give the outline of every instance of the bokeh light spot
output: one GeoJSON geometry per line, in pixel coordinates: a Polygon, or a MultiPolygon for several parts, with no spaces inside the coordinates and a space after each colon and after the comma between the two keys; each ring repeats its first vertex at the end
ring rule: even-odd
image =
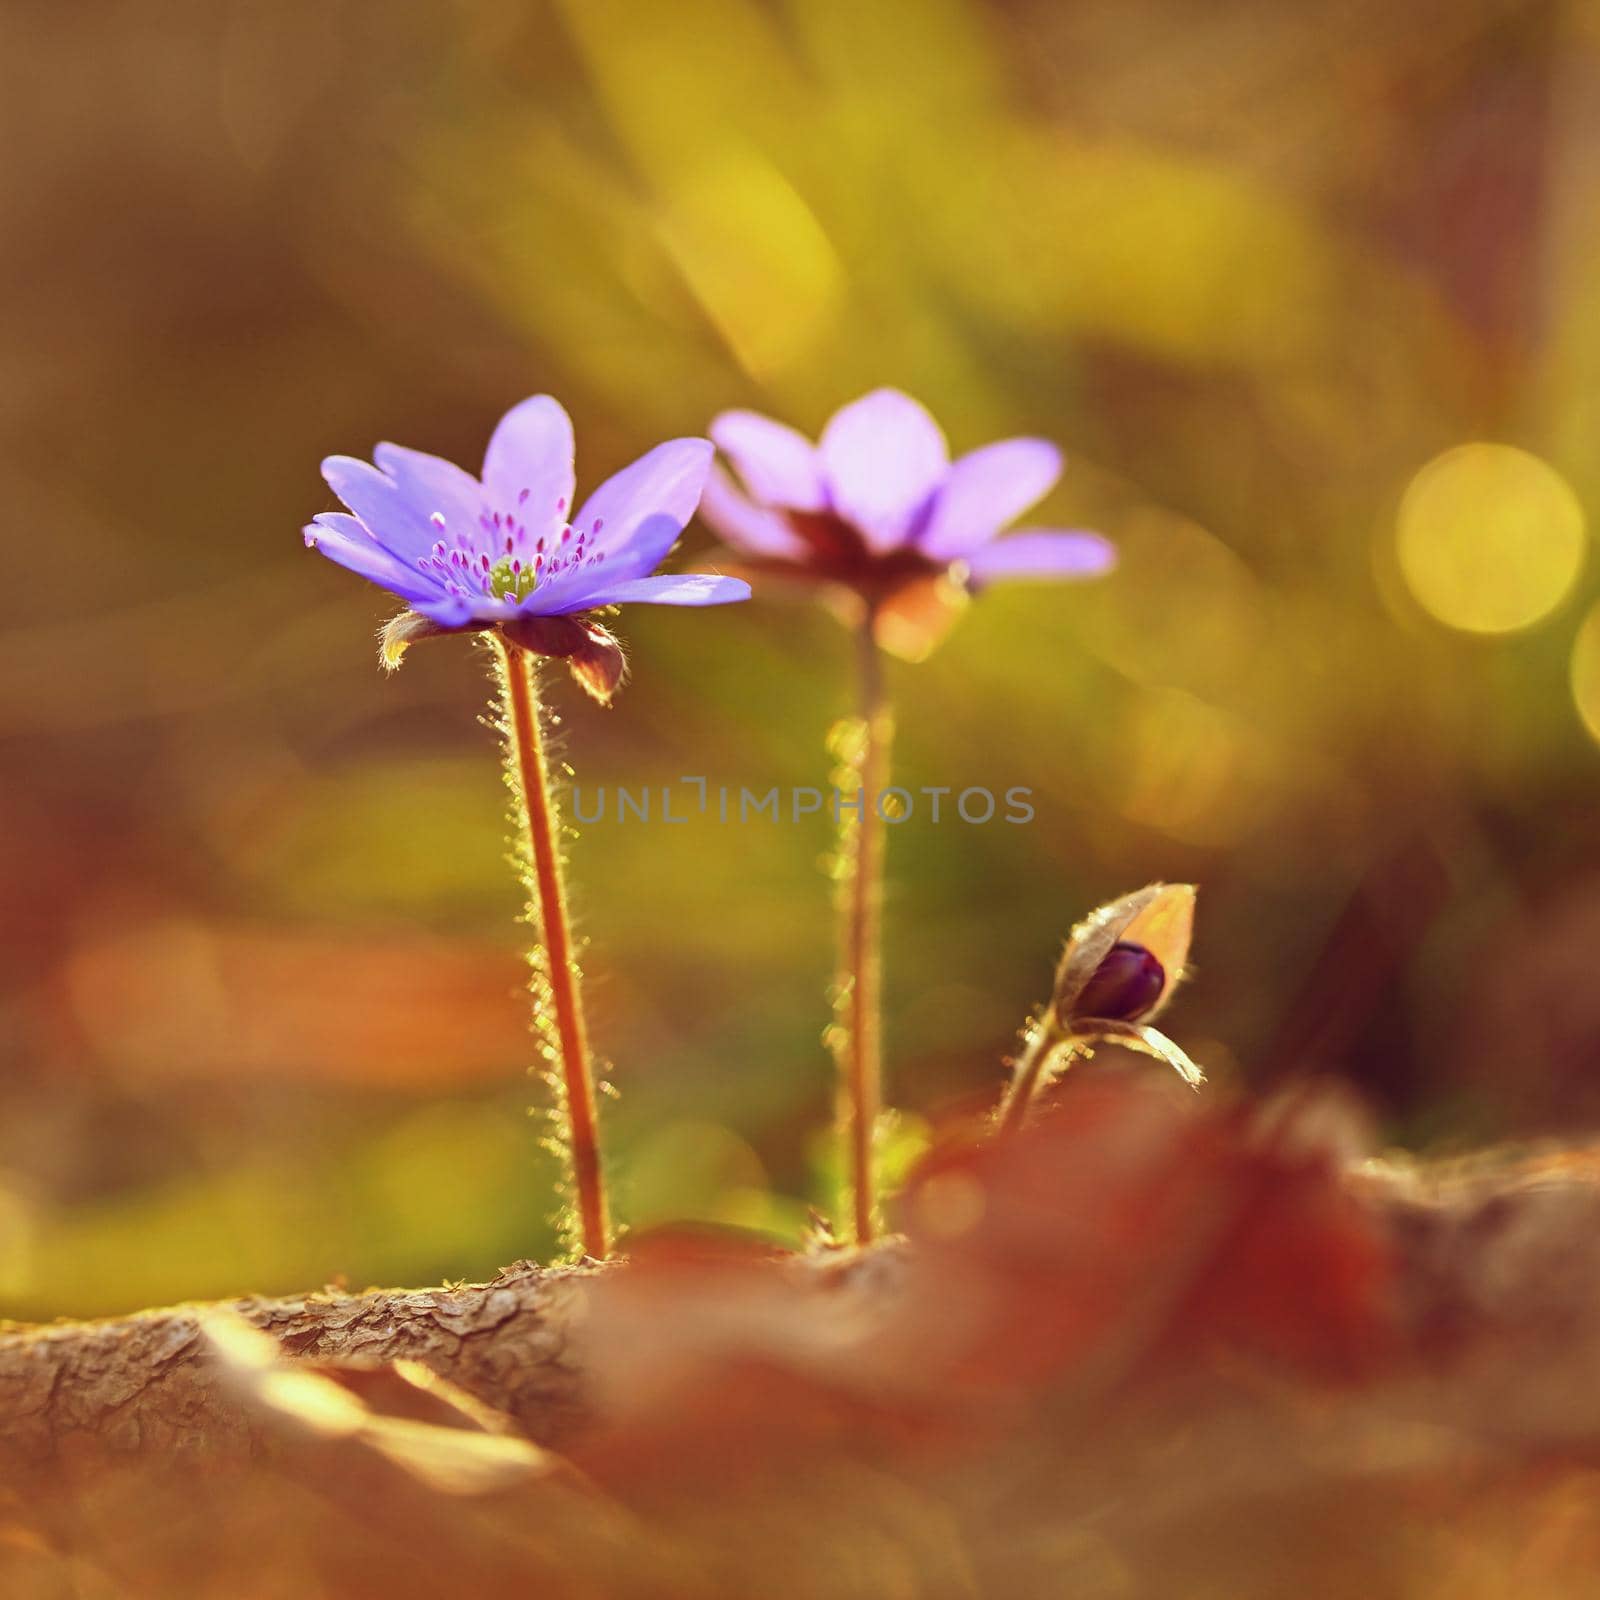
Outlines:
{"type": "Polygon", "coordinates": [[[1576,495],[1561,475],[1538,457],[1512,446],[1474,442],[1445,452],[1425,465],[1408,486],[1398,514],[1397,556],[1411,594],[1431,616],[1453,628],[1496,635],[1527,627],[1550,613],[1569,592],[1582,567],[1585,539],[1584,514],[1576,495]]]}
{"type": "Polygon", "coordinates": [[[1577,635],[1571,655],[1571,687],[1577,710],[1590,736],[1600,743],[1600,602],[1589,611],[1577,635]]]}

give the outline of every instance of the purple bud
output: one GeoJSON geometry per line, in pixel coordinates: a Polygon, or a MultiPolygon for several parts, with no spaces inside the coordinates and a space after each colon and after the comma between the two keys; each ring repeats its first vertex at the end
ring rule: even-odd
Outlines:
{"type": "Polygon", "coordinates": [[[1166,975],[1158,959],[1144,946],[1128,942],[1117,942],[1110,950],[1072,1005],[1071,1016],[1075,1019],[1133,1021],[1154,1007],[1166,987],[1166,975]]]}

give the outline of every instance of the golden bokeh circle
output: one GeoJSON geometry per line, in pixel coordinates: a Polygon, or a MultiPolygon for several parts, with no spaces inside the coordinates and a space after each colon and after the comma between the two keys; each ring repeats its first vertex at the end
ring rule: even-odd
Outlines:
{"type": "Polygon", "coordinates": [[[1530,626],[1552,612],[1568,594],[1582,569],[1586,541],[1584,513],[1578,498],[1561,474],[1537,456],[1513,446],[1479,442],[1456,447],[1434,458],[1415,475],[1402,498],[1397,521],[1397,554],[1400,570],[1412,595],[1431,616],[1448,626],[1473,633],[1502,634],[1530,626]]]}
{"type": "Polygon", "coordinates": [[[1577,710],[1590,736],[1600,743],[1600,602],[1588,612],[1577,634],[1571,652],[1570,671],[1571,690],[1577,710]]]}

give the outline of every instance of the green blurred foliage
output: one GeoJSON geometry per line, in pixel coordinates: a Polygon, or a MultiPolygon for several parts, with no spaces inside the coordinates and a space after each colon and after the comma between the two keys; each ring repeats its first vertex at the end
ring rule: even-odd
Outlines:
{"type": "MultiPolygon", "coordinates": [[[[12,313],[0,391],[12,603],[0,628],[0,926],[0,1298],[19,1315],[98,1311],[178,1296],[473,1274],[548,1248],[549,1170],[533,1136],[517,940],[482,662],[465,643],[419,647],[392,681],[374,670],[384,598],[301,550],[297,527],[328,502],[315,462],[388,437],[470,461],[509,402],[547,388],[575,414],[583,483],[737,403],[816,428],[836,405],[883,381],[924,397],[961,450],[1011,430],[1058,438],[1072,463],[1042,518],[1110,533],[1124,561],[1104,584],[994,591],[925,665],[896,669],[902,782],[1034,789],[1030,826],[904,823],[892,835],[887,1027],[895,1098],[920,1120],[988,1095],[1069,924],[1094,902],[1158,876],[1202,883],[1196,974],[1171,1026],[1223,1083],[1338,1070],[1373,1096],[1396,1136],[1427,1142],[1572,1126],[1595,1114],[1600,1018],[1585,960],[1600,927],[1596,753],[1568,681],[1593,575],[1550,570],[1544,614],[1514,635],[1465,634],[1423,609],[1396,560],[1395,516],[1408,482],[1440,451],[1476,439],[1521,445],[1562,474],[1593,524],[1600,424],[1600,16],[1591,4],[1086,0],[717,0],[175,5],[152,12],[95,1],[12,11],[0,74],[14,160],[0,184],[0,282],[12,313]]],[[[627,1216],[731,1221],[794,1238],[826,1186],[827,823],[593,824],[572,845],[597,1037],[622,1093],[608,1114],[627,1216]]],[[[720,612],[627,615],[636,679],[609,715],[558,689],[568,756],[585,786],[821,784],[827,726],[849,707],[847,641],[823,612],[779,594],[720,612]]]]}

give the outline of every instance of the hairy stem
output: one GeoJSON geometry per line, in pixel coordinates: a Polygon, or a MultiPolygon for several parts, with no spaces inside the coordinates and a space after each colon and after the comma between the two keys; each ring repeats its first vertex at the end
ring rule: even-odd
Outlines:
{"type": "Polygon", "coordinates": [[[860,737],[854,760],[862,804],[846,823],[841,809],[842,908],[839,986],[843,1026],[836,1031],[836,1058],[841,1076],[841,1131],[851,1195],[856,1243],[870,1243],[877,1231],[874,1167],[874,1138],[882,1097],[881,1024],[881,926],[886,825],[877,806],[888,781],[893,724],[885,686],[882,657],[874,638],[874,618],[869,609],[857,634],[857,655],[860,737]]]}
{"type": "Polygon", "coordinates": [[[1002,1136],[1013,1133],[1023,1125],[1036,1095],[1044,1080],[1046,1068],[1057,1050],[1072,1041],[1061,1030],[1052,1007],[1030,1027],[1023,1052],[1015,1064],[1011,1081],[998,1113],[996,1132],[1002,1136]]]}
{"type": "Polygon", "coordinates": [[[555,1019],[553,1042],[560,1079],[573,1187],[584,1252],[595,1259],[606,1259],[610,1250],[609,1222],[599,1148],[596,1100],[559,849],[559,821],[546,759],[534,661],[528,652],[500,637],[496,641],[504,692],[505,718],[511,757],[509,768],[527,830],[529,889],[537,913],[546,959],[546,978],[555,1019]]]}

